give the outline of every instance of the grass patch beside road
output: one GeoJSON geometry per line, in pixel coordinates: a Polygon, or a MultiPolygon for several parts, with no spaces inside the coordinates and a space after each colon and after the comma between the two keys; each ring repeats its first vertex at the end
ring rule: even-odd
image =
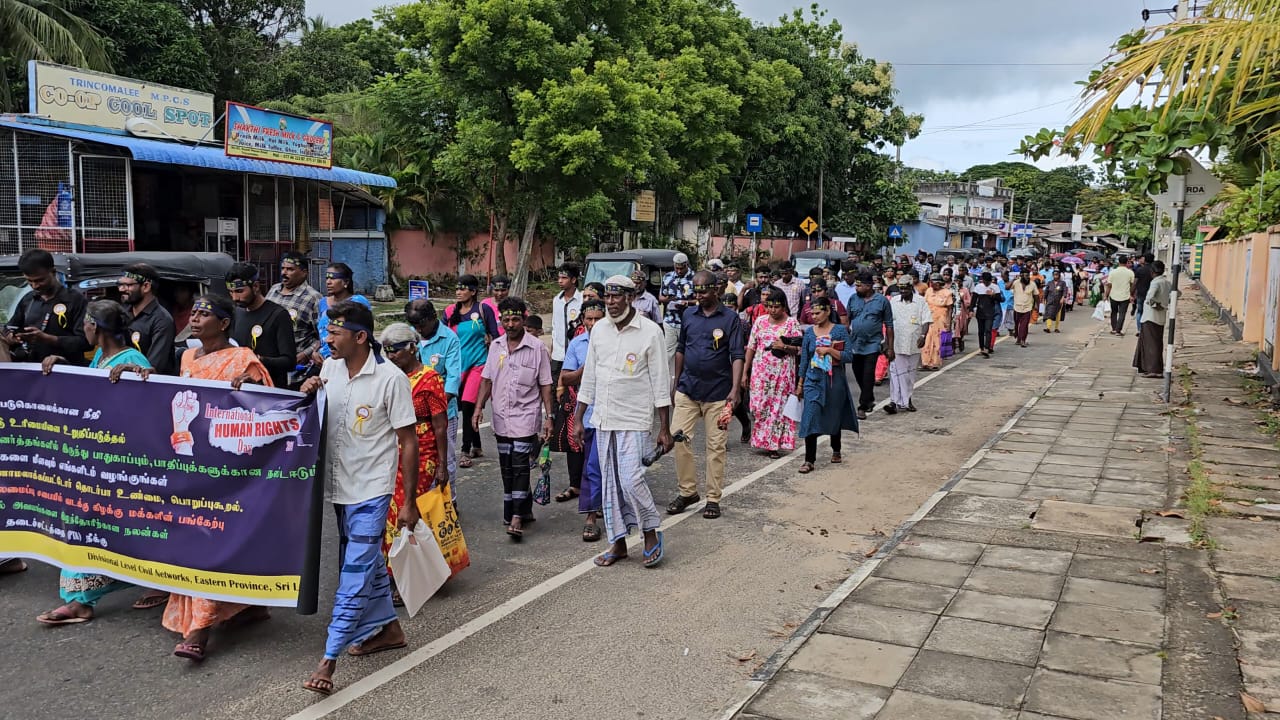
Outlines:
{"type": "Polygon", "coordinates": [[[1204,451],[1192,397],[1192,373],[1186,365],[1178,367],[1179,383],[1184,393],[1183,407],[1185,411],[1177,414],[1185,421],[1185,432],[1190,460],[1186,466],[1190,482],[1184,495],[1187,518],[1190,524],[1189,534],[1198,547],[1209,549],[1216,547],[1214,540],[1209,536],[1205,522],[1207,517],[1218,512],[1222,501],[1222,496],[1213,483],[1202,461],[1204,451]]]}

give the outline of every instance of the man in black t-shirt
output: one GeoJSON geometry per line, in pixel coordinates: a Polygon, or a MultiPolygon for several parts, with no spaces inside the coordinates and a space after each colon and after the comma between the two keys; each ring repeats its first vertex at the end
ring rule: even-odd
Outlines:
{"type": "Polygon", "coordinates": [[[53,256],[43,249],[33,248],[23,252],[19,259],[19,267],[32,291],[20,299],[13,314],[0,332],[0,340],[10,352],[13,360],[21,362],[41,362],[46,356],[58,355],[77,365],[87,365],[86,353],[91,348],[85,337],[83,326],[87,302],[80,293],[62,284],[57,278],[53,256]]]}
{"type": "Polygon", "coordinates": [[[275,387],[288,388],[288,373],[296,367],[296,350],[292,322],[289,314],[283,307],[266,299],[261,290],[256,267],[246,263],[235,263],[225,276],[227,289],[237,308],[231,336],[239,346],[252,349],[269,372],[275,387]]]}

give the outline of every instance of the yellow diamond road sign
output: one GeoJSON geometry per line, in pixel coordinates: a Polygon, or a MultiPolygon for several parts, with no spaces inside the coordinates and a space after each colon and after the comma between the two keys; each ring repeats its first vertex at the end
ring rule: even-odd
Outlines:
{"type": "Polygon", "coordinates": [[[818,227],[817,223],[810,217],[806,217],[804,221],[800,225],[800,229],[807,235],[811,235],[818,227]]]}

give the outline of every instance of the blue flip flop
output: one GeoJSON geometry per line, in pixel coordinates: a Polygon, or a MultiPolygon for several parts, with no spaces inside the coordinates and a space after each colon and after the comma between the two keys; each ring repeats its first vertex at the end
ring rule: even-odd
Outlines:
{"type": "Polygon", "coordinates": [[[594,560],[595,565],[601,567],[608,567],[613,565],[620,560],[626,558],[627,554],[616,554],[611,551],[606,551],[606,552],[596,557],[594,560]]]}
{"type": "Polygon", "coordinates": [[[644,559],[643,566],[646,568],[655,568],[661,563],[664,557],[664,548],[663,543],[664,537],[662,531],[657,531],[657,543],[652,550],[643,550],[644,559]]]}

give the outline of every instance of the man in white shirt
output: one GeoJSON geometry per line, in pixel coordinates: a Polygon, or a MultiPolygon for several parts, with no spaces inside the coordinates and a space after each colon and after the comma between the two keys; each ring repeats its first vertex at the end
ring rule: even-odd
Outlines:
{"type": "Polygon", "coordinates": [[[567,263],[558,268],[558,283],[561,290],[553,299],[552,328],[552,346],[551,355],[553,376],[558,376],[571,335],[571,326],[576,327],[580,313],[582,297],[577,288],[580,271],[576,265],[567,263]]]}
{"type": "Polygon", "coordinates": [[[1112,335],[1123,336],[1125,316],[1133,299],[1136,277],[1130,266],[1132,261],[1127,257],[1121,264],[1110,272],[1105,281],[1108,300],[1110,300],[1112,335]]]}
{"type": "Polygon", "coordinates": [[[735,264],[730,264],[724,269],[727,276],[727,291],[740,298],[745,287],[745,283],[741,277],[741,269],[735,264]]]}
{"type": "Polygon", "coordinates": [[[671,379],[666,364],[666,346],[663,329],[637,313],[631,303],[636,287],[631,279],[618,275],[606,280],[604,298],[608,315],[593,328],[580,386],[573,429],[575,443],[582,444],[585,409],[591,406],[603,488],[603,512],[610,548],[594,560],[598,566],[607,567],[627,557],[626,536],[637,526],[644,534],[644,567],[656,567],[664,557],[661,517],[648,484],[641,458],[654,450],[650,435],[656,409],[659,422],[657,446],[667,453],[675,445],[670,433],[671,379]]]}
{"type": "Polygon", "coordinates": [[[890,304],[893,313],[894,347],[895,356],[890,365],[890,404],[884,409],[887,414],[895,414],[900,410],[915,412],[912,396],[921,354],[932,319],[932,311],[924,299],[915,293],[910,275],[902,275],[898,281],[900,293],[891,299],[890,304]]]}
{"type": "MultiPolygon", "coordinates": [[[[404,500],[397,519],[397,527],[413,527],[420,520],[416,504],[419,462],[415,412],[408,377],[391,363],[384,362],[373,336],[374,317],[367,306],[348,300],[328,308],[328,342],[333,352],[322,367],[320,376],[308,379],[300,389],[309,395],[326,388],[327,432],[326,500],[334,504],[338,520],[342,564],[324,658],[302,687],[326,696],[332,693],[337,659],[345,650],[355,657],[405,647],[407,641],[393,606],[390,580],[381,549],[398,470],[402,468],[404,500]]],[[[437,469],[436,484],[447,483],[448,475],[443,463],[437,469]]]]}
{"type": "Polygon", "coordinates": [[[837,298],[844,307],[848,308],[852,298],[856,293],[857,287],[858,266],[856,262],[850,261],[846,261],[842,267],[842,281],[836,284],[834,290],[837,298]]]}

